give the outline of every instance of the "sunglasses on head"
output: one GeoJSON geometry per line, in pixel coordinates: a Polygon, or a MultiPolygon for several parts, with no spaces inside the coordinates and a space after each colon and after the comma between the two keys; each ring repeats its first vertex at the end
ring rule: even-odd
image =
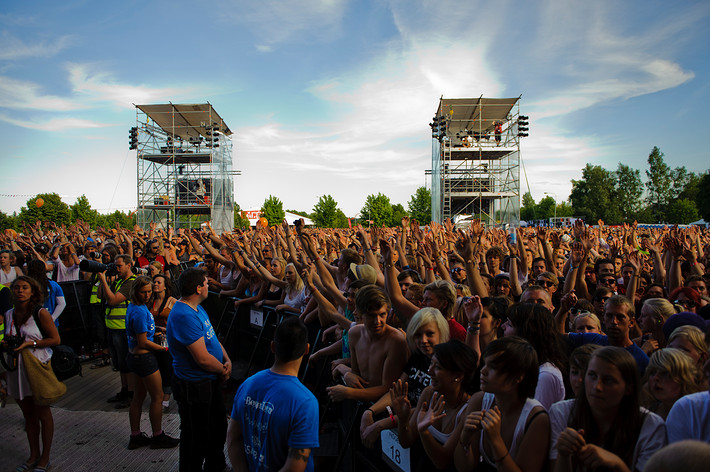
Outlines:
{"type": "Polygon", "coordinates": [[[573,308],[570,308],[570,314],[574,316],[579,315],[585,315],[592,314],[587,310],[583,310],[575,307],[571,307],[573,308]]]}

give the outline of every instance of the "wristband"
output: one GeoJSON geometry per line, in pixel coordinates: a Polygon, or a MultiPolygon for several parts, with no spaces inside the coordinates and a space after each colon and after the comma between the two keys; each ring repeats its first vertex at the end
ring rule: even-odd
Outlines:
{"type": "Polygon", "coordinates": [[[393,412],[390,406],[388,405],[386,408],[388,412],[390,420],[391,420],[393,426],[396,426],[396,421],[395,421],[393,412]]]}
{"type": "Polygon", "coordinates": [[[435,269],[432,267],[426,267],[426,270],[432,271],[435,269]]]}
{"type": "Polygon", "coordinates": [[[372,248],[366,248],[365,247],[364,252],[371,251],[372,251],[372,248]]]}

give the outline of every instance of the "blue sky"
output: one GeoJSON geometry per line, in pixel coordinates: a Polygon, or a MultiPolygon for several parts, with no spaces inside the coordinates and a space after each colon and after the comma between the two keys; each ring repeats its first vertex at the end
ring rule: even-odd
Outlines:
{"type": "Polygon", "coordinates": [[[710,168],[705,138],[710,91],[708,45],[710,41],[710,2],[611,1],[383,1],[309,0],[100,2],[71,0],[6,2],[0,8],[0,137],[5,145],[0,155],[0,211],[17,212],[32,194],[55,191],[70,205],[83,193],[100,212],[136,208],[136,155],[128,149],[128,129],[135,124],[135,103],[211,103],[234,132],[234,167],[243,173],[235,179],[235,199],[243,209],[258,207],[270,193],[279,197],[288,209],[311,210],[320,195],[331,194],[349,217],[357,214],[368,194],[381,192],[405,206],[416,188],[426,183],[424,172],[431,164],[430,120],[441,96],[449,98],[522,96],[521,113],[530,115],[530,137],[523,140],[522,155],[532,195],[539,200],[546,192],[563,201],[587,162],[615,169],[619,161],[643,170],[652,147],[659,146],[671,166],[685,165],[692,172],[710,168]]]}

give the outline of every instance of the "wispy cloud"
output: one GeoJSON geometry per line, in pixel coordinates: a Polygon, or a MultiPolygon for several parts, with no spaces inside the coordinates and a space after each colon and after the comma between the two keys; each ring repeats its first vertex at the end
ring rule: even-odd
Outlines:
{"type": "Polygon", "coordinates": [[[99,128],[112,126],[114,125],[78,118],[55,118],[43,121],[35,120],[22,120],[10,117],[0,113],[0,120],[14,125],[26,128],[45,131],[62,131],[72,129],[99,128]]]}
{"type": "Polygon", "coordinates": [[[0,78],[0,107],[14,109],[33,110],[56,111],[68,111],[87,108],[85,104],[70,98],[59,97],[52,95],[46,95],[42,93],[42,87],[37,84],[32,82],[19,80],[4,76],[0,78]]]}
{"type": "Polygon", "coordinates": [[[0,60],[13,60],[31,57],[48,57],[53,56],[70,46],[73,40],[71,35],[62,36],[45,41],[33,43],[29,43],[25,42],[4,30],[0,35],[0,60]]]}
{"type": "Polygon", "coordinates": [[[93,66],[85,64],[69,64],[67,68],[69,75],[69,80],[75,93],[79,99],[85,102],[111,102],[119,107],[132,108],[132,103],[152,103],[171,100],[176,101],[199,93],[195,87],[153,87],[146,85],[133,85],[121,83],[110,73],[96,70],[93,66]]]}
{"type": "Polygon", "coordinates": [[[240,0],[225,0],[220,3],[222,18],[248,29],[256,40],[256,49],[260,52],[271,52],[274,46],[295,40],[300,42],[305,38],[315,38],[321,40],[334,34],[338,34],[338,27],[343,19],[348,0],[263,0],[256,2],[240,0]]]}

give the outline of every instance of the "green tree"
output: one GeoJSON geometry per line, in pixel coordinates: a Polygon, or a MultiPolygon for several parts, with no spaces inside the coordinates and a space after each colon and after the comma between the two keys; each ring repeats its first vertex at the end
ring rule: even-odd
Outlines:
{"type": "Polygon", "coordinates": [[[261,207],[261,211],[263,215],[268,221],[270,226],[280,225],[283,221],[285,214],[282,203],[276,196],[269,195],[261,207]]]}
{"type": "Polygon", "coordinates": [[[655,145],[648,158],[649,169],[646,172],[647,179],[646,186],[649,193],[647,200],[654,214],[655,221],[659,222],[665,220],[665,206],[670,202],[672,193],[673,179],[670,167],[664,162],[664,154],[655,145]]]}
{"type": "Polygon", "coordinates": [[[690,172],[688,175],[687,181],[682,189],[678,195],[678,198],[683,199],[687,199],[696,202],[696,207],[700,189],[700,184],[703,174],[690,172]]]}
{"type": "Polygon", "coordinates": [[[12,229],[16,230],[18,229],[16,225],[17,218],[16,215],[8,215],[0,210],[0,231],[4,231],[6,229],[12,229]]]}
{"type": "Polygon", "coordinates": [[[698,210],[695,204],[695,202],[687,199],[676,199],[668,204],[665,214],[667,222],[673,224],[687,224],[697,220],[698,218],[698,210]]]}
{"type": "Polygon", "coordinates": [[[402,225],[402,219],[409,216],[407,212],[404,208],[402,204],[393,204],[392,207],[392,218],[389,225],[393,227],[402,225]]]}
{"type": "Polygon", "coordinates": [[[526,192],[523,196],[522,201],[522,206],[520,210],[520,216],[521,220],[527,221],[531,221],[536,219],[536,203],[530,192],[526,192]]]}
{"type": "Polygon", "coordinates": [[[243,217],[239,204],[235,202],[234,207],[234,228],[245,229],[249,228],[250,224],[249,220],[243,217]]]}
{"type": "Polygon", "coordinates": [[[361,219],[367,219],[372,220],[374,225],[381,226],[387,226],[392,220],[393,212],[389,197],[379,193],[376,195],[372,194],[367,196],[365,204],[361,210],[361,219]]]}
{"type": "Polygon", "coordinates": [[[87,223],[92,227],[96,226],[96,221],[99,214],[96,210],[92,209],[88,199],[83,193],[72,206],[70,206],[73,221],[80,219],[87,223]]]}
{"type": "Polygon", "coordinates": [[[710,221],[710,172],[705,172],[700,178],[698,185],[698,193],[696,199],[697,207],[701,216],[706,221],[710,221]]]}
{"type": "Polygon", "coordinates": [[[417,220],[420,224],[425,225],[430,223],[432,219],[431,210],[431,194],[430,190],[423,186],[416,189],[414,196],[413,194],[408,204],[409,215],[413,218],[417,220]]]}
{"type": "Polygon", "coordinates": [[[548,219],[554,217],[556,214],[555,210],[556,206],[556,202],[554,198],[548,195],[547,194],[536,206],[536,213],[538,218],[543,219],[548,219]]]}
{"type": "Polygon", "coordinates": [[[616,174],[599,166],[587,164],[582,172],[582,178],[578,180],[572,180],[572,189],[569,199],[574,211],[574,215],[585,218],[589,222],[595,222],[600,218],[610,224],[621,223],[622,217],[616,199],[615,190],[617,182],[616,174]]]}
{"type": "Polygon", "coordinates": [[[616,172],[617,183],[615,187],[614,204],[620,211],[622,220],[627,221],[633,221],[642,207],[643,182],[641,181],[640,171],[624,164],[619,163],[616,172]]]}
{"type": "Polygon", "coordinates": [[[319,198],[319,200],[313,208],[312,219],[317,227],[328,228],[341,227],[342,222],[339,213],[338,204],[331,195],[324,195],[319,198]]]}
{"type": "Polygon", "coordinates": [[[136,224],[135,212],[129,214],[117,210],[109,214],[100,214],[96,219],[96,225],[107,229],[114,228],[117,222],[121,228],[130,229],[136,224]]]}
{"type": "Polygon", "coordinates": [[[561,218],[564,217],[570,217],[575,216],[574,213],[573,208],[571,204],[567,202],[561,202],[557,204],[557,217],[561,218]]]}
{"type": "Polygon", "coordinates": [[[39,194],[27,201],[27,206],[21,208],[18,217],[20,223],[34,224],[38,220],[42,222],[53,222],[58,225],[65,224],[72,224],[72,213],[68,205],[62,201],[59,195],[55,193],[39,194]],[[41,198],[44,204],[41,207],[37,205],[37,200],[41,198]]]}

